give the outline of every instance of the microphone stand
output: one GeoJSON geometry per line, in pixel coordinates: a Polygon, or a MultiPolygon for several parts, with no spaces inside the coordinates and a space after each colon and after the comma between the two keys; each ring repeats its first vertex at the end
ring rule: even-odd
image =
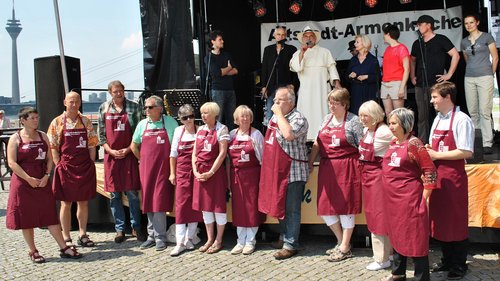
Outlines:
{"type": "Polygon", "coordinates": [[[208,92],[208,88],[210,73],[211,58],[212,54],[212,50],[210,47],[208,54],[207,70],[205,82],[205,95],[207,96],[207,100],[211,101],[211,96],[208,92]]]}
{"type": "Polygon", "coordinates": [[[426,60],[424,54],[424,48],[423,35],[419,32],[417,30],[418,38],[419,42],[420,52],[422,59],[423,71],[422,69],[424,81],[423,82],[423,86],[425,94],[427,94],[428,86],[427,71],[426,64],[426,60]]]}
{"type": "MultiPolygon", "coordinates": [[[[265,88],[266,88],[266,92],[268,92],[268,87],[274,72],[277,66],[277,63],[279,59],[281,52],[284,48],[284,43],[281,43],[281,47],[280,51],[277,55],[275,60],[273,64],[272,70],[267,80],[265,88]]],[[[277,72],[276,79],[277,84],[278,82],[278,72],[276,71],[277,72]]],[[[262,95],[263,100],[267,100],[267,98],[263,98],[263,96],[262,95]]]]}

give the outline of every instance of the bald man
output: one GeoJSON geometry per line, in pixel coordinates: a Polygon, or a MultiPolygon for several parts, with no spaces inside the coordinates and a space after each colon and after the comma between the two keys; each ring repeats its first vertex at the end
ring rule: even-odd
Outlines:
{"type": "Polygon", "coordinates": [[[56,164],[53,179],[53,191],[56,199],[61,201],[60,214],[60,220],[63,232],[63,236],[68,246],[73,245],[70,234],[71,224],[71,207],[73,202],[77,202],[77,216],[79,227],[78,245],[85,247],[90,247],[94,246],[94,242],[89,238],[86,232],[87,228],[88,214],[88,200],[92,199],[96,193],[96,173],[94,164],[96,152],[95,148],[98,142],[98,137],[94,130],[90,120],[79,112],[79,108],[81,104],[81,99],[79,94],[75,92],[69,92],[65,97],[64,103],[66,110],[52,121],[47,131],[54,162],[56,164]]]}

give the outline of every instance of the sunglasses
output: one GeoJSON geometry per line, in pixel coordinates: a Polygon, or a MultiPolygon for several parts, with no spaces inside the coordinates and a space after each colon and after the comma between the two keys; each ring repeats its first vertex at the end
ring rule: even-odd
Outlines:
{"type": "Polygon", "coordinates": [[[189,115],[180,117],[181,120],[184,121],[188,120],[189,119],[195,119],[195,115],[193,114],[189,115]]]}
{"type": "Polygon", "coordinates": [[[144,106],[144,110],[149,109],[151,110],[152,109],[158,106],[144,106]]]}
{"type": "Polygon", "coordinates": [[[475,44],[473,44],[469,47],[471,47],[471,54],[474,55],[475,55],[475,44]]]}

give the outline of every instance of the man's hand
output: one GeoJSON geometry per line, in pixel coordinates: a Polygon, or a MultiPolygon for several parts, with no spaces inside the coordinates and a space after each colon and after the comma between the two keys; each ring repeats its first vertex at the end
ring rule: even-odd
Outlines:
{"type": "Polygon", "coordinates": [[[278,104],[273,104],[272,108],[271,109],[275,115],[279,116],[283,116],[281,108],[278,104]]]}
{"type": "Polygon", "coordinates": [[[447,74],[441,75],[436,75],[437,79],[436,80],[439,84],[439,82],[448,81],[450,78],[451,80],[451,74],[450,76],[448,72],[447,74]]]}
{"type": "Polygon", "coordinates": [[[267,89],[266,87],[262,87],[261,91],[262,97],[267,99],[268,98],[267,89]]]}

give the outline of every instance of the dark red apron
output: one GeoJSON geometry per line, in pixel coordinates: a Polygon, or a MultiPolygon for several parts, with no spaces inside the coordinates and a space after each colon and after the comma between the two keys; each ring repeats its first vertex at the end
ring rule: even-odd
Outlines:
{"type": "MultiPolygon", "coordinates": [[[[462,158],[457,160],[438,160],[434,161],[437,171],[437,189],[433,190],[429,200],[429,211],[431,231],[431,236],[438,240],[448,242],[465,240],[468,236],[468,179],[465,170],[465,163],[462,158]]],[[[448,130],[434,130],[432,136],[432,149],[439,152],[455,150],[457,148],[453,133],[452,126],[455,115],[455,106],[451,116],[450,126],[448,130]]]]}
{"type": "Polygon", "coordinates": [[[387,235],[385,219],[385,207],[383,203],[384,197],[382,187],[382,157],[374,157],[374,141],[377,129],[380,127],[377,125],[371,143],[364,143],[368,130],[360,142],[359,147],[359,152],[360,156],[359,160],[361,175],[363,202],[364,210],[368,228],[370,232],[379,235],[387,235]]]}
{"type": "Polygon", "coordinates": [[[183,127],[177,150],[178,154],[176,164],[176,176],[175,199],[175,213],[176,217],[175,220],[176,224],[183,224],[203,221],[202,214],[201,212],[193,210],[192,206],[193,188],[194,175],[192,169],[192,153],[195,141],[181,141],[185,131],[185,127],[183,127]]]}
{"type": "Polygon", "coordinates": [[[392,143],[384,157],[382,166],[384,199],[385,212],[388,235],[394,249],[399,253],[408,257],[422,257],[428,255],[429,245],[429,223],[426,202],[423,196],[423,185],[421,177],[422,173],[417,163],[410,159],[408,155],[408,140],[400,144],[392,143]]]}
{"type": "Polygon", "coordinates": [[[286,195],[292,159],[281,147],[277,140],[276,134],[277,130],[277,123],[271,120],[266,131],[261,170],[259,187],[260,186],[258,198],[258,210],[263,213],[275,218],[282,219],[285,217],[285,211],[286,195]]]}
{"type": "MultiPolygon", "coordinates": [[[[7,206],[6,225],[8,229],[28,229],[38,227],[44,227],[52,225],[59,224],[59,221],[56,208],[56,202],[53,195],[50,182],[46,186],[42,187],[33,188],[23,179],[13,173],[10,183],[10,188],[7,206]]],[[[42,135],[38,133],[41,140],[24,143],[17,132],[20,141],[17,151],[17,162],[26,173],[31,176],[40,179],[45,175],[46,169],[46,158],[48,150],[48,145],[43,139],[42,135]]]]}
{"type": "MultiPolygon", "coordinates": [[[[140,189],[140,179],[139,175],[138,162],[135,156],[131,153],[127,154],[124,159],[116,159],[105,152],[104,157],[104,190],[107,192],[120,192],[140,189]]],[[[105,114],[105,123],[107,143],[111,149],[118,150],[129,147],[130,145],[133,133],[130,125],[128,121],[128,116],[125,110],[120,113],[109,113],[110,104],[107,111],[105,114]]]]}
{"type": "MultiPolygon", "coordinates": [[[[224,166],[221,166],[207,181],[203,182],[195,180],[193,190],[193,210],[220,213],[226,213],[227,201],[226,203],[227,175],[224,166]]],[[[219,154],[219,143],[217,139],[217,133],[215,127],[212,131],[201,130],[197,133],[196,148],[195,146],[197,158],[195,163],[198,173],[202,174],[210,170],[219,154]]]]}
{"type": "Polygon", "coordinates": [[[237,131],[235,137],[229,144],[228,150],[231,161],[230,178],[230,185],[232,197],[232,219],[233,225],[241,227],[258,227],[263,220],[263,214],[258,211],[258,200],[260,173],[260,164],[257,158],[252,142],[251,133],[248,135],[239,135],[237,131]]]}
{"type": "MultiPolygon", "coordinates": [[[[79,129],[66,129],[66,113],[63,114],[63,127],[60,145],[60,160],[55,167],[53,183],[53,189],[54,195],[57,200],[68,202],[87,201],[93,198],[96,193],[96,172],[95,165],[90,156],[88,145],[88,139],[86,127],[79,129]]],[[[77,116],[82,124],[81,116],[77,116]]]]}
{"type": "Polygon", "coordinates": [[[163,119],[163,116],[161,116],[162,129],[148,129],[148,121],[142,136],[142,141],[140,149],[140,180],[142,187],[142,213],[155,212],[167,212],[172,211],[173,207],[174,193],[174,189],[169,180],[170,170],[169,155],[170,157],[170,143],[163,119]]]}
{"type": "Polygon", "coordinates": [[[360,174],[358,166],[358,160],[359,156],[357,148],[348,143],[345,133],[345,127],[347,112],[346,112],[342,126],[332,128],[328,127],[333,117],[333,114],[320,132],[317,138],[321,156],[318,174],[318,178],[317,213],[319,216],[356,214],[361,213],[361,191],[360,174]]]}

